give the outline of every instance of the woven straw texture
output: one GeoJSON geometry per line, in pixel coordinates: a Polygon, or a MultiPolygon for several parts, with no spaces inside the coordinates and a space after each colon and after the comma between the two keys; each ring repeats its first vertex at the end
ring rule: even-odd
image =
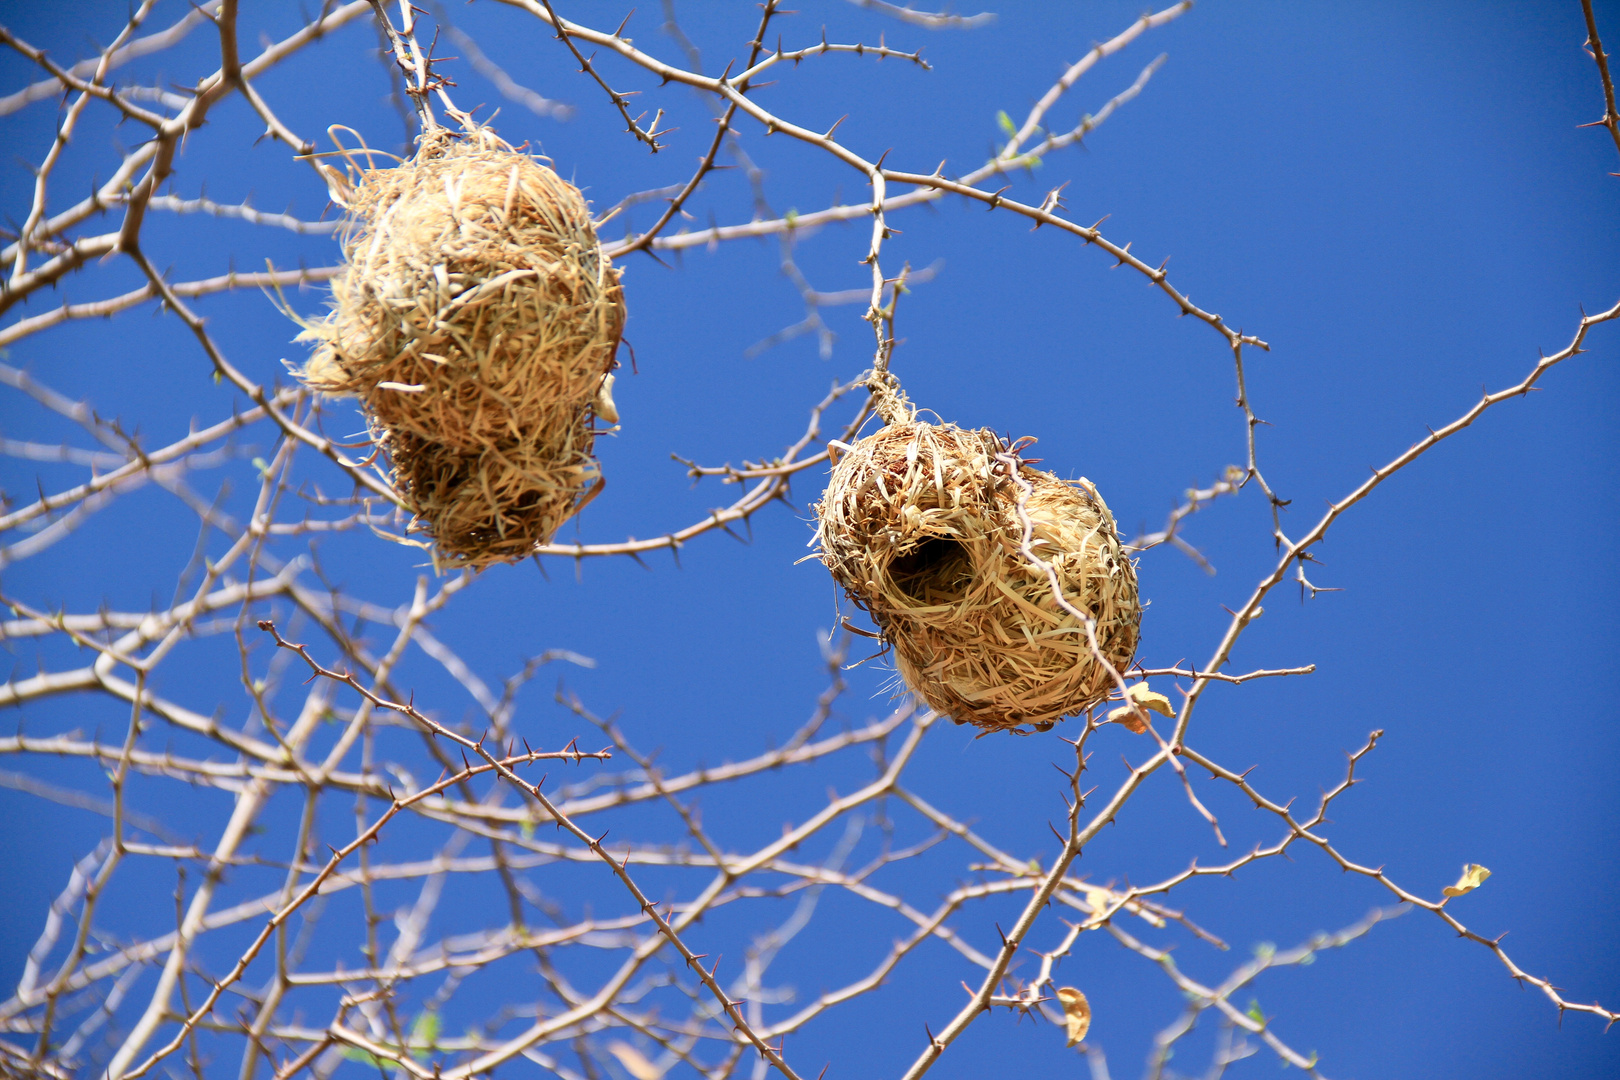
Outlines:
{"type": "Polygon", "coordinates": [[[342,240],[348,268],[334,283],[332,313],[301,336],[319,343],[302,377],[322,392],[358,396],[398,494],[416,517],[411,530],[425,535],[439,568],[486,566],[527,557],[599,491],[603,481],[592,450],[598,419],[617,420],[607,391],[625,316],[619,274],[602,254],[584,197],[544,164],[511,148],[487,129],[475,128],[459,136],[438,129],[423,136],[416,157],[394,168],[366,170],[356,183],[342,240]]]}
{"type": "Polygon", "coordinates": [[[1046,730],[1061,717],[1083,713],[1103,700],[1115,683],[1109,665],[1122,673],[1135,656],[1141,612],[1134,566],[1123,552],[1110,511],[1088,481],[1067,482],[1018,461],[1014,449],[991,431],[900,420],[863,439],[837,462],[817,511],[820,558],[854,601],[873,616],[906,683],[940,713],[987,730],[1046,730]],[[1099,663],[1082,622],[1058,604],[1046,573],[1022,553],[1026,515],[1032,527],[1031,550],[1054,569],[1067,602],[1093,618],[1098,649],[1108,664],[1099,663]]]}

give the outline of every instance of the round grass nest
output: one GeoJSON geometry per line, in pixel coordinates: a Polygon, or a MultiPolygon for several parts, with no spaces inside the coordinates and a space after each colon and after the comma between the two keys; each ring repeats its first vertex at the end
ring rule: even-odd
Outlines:
{"type": "Polygon", "coordinates": [[[392,168],[363,170],[353,187],[342,242],[347,268],[334,282],[332,313],[301,336],[319,343],[301,377],[321,392],[357,396],[398,495],[415,517],[410,530],[427,535],[437,567],[478,567],[525,558],[592,498],[604,483],[592,449],[598,421],[617,421],[609,390],[625,313],[618,273],[603,253],[581,192],[533,157],[516,151],[488,129],[475,127],[458,136],[440,128],[422,135],[416,156],[392,168]]]}
{"type": "Polygon", "coordinates": [[[1088,480],[1067,482],[1017,459],[1017,448],[992,432],[908,420],[896,421],[860,441],[838,460],[817,510],[820,558],[854,602],[872,615],[906,683],[934,709],[954,720],[988,730],[1047,730],[1060,718],[1085,712],[1106,698],[1116,681],[1091,648],[1084,622],[1057,602],[1047,572],[1024,555],[1025,514],[1031,527],[1030,550],[1054,571],[1065,601],[1094,620],[1097,649],[1120,674],[1131,664],[1137,646],[1141,611],[1134,565],[1123,551],[1111,513],[1088,480]]]}

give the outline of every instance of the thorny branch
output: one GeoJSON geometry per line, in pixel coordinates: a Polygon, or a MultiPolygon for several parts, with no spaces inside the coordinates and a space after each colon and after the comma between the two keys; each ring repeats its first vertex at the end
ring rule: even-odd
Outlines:
{"type": "MultiPolygon", "coordinates": [[[[0,313],[84,276],[117,284],[20,315],[0,329],[0,347],[35,341],[74,321],[119,316],[149,303],[178,317],[230,402],[180,436],[151,440],[22,369],[0,364],[0,382],[97,448],[7,434],[3,455],[42,465],[38,492],[0,506],[0,568],[23,562],[98,524],[97,514],[145,488],[195,521],[196,544],[150,607],[41,601],[27,576],[7,576],[0,639],[37,662],[0,685],[0,704],[26,719],[0,746],[23,770],[0,770],[0,784],[110,821],[47,910],[17,986],[0,1005],[0,1073],[129,1077],[219,1068],[224,1053],[240,1054],[239,1077],[328,1077],[347,1059],[413,1077],[469,1078],[522,1056],[569,1080],[597,1080],[608,1057],[636,1076],[686,1067],[708,1078],[811,1075],[785,1041],[905,977],[914,958],[937,946],[971,975],[967,1000],[917,1053],[906,1080],[924,1075],[980,1016],[997,1008],[1051,1018],[1057,965],[1105,932],[1164,971],[1187,1011],[1155,1040],[1152,1076],[1204,1011],[1222,1016],[1219,1069],[1265,1043],[1284,1062],[1316,1074],[1316,1064],[1230,998],[1266,971],[1347,944],[1389,913],[1242,965],[1217,986],[1196,982],[1171,957],[1178,940],[1227,945],[1164,898],[1183,885],[1311,848],[1484,947],[1559,1009],[1620,1020],[1602,1005],[1576,1003],[1451,912],[1344,854],[1319,831],[1380,734],[1350,754],[1344,776],[1305,818],[1187,743],[1193,715],[1208,685],[1311,674],[1314,665],[1226,672],[1235,645],[1272,590],[1291,578],[1314,596],[1304,565],[1336,520],[1417,458],[1583,350],[1589,329],[1620,317],[1620,306],[1581,319],[1571,343],[1384,466],[1293,539],[1258,462],[1243,350],[1269,347],[1174,287],[1164,269],[1065,213],[1062,185],[1026,203],[994,185],[1082,141],[1147,87],[1163,56],[1067,131],[1045,127],[1058,104],[1102,61],[1189,10],[1186,1],[1144,16],[1067,67],[983,165],[960,175],[896,168],[766,107],[758,90],[802,64],[894,60],[924,72],[921,52],[855,40],[789,47],[778,0],[763,4],[744,59],[717,75],[666,63],[625,37],[565,20],[548,0],[504,0],[544,22],[644,146],[668,147],[663,108],[646,123],[603,60],[704,96],[716,124],[692,167],[628,197],[600,220],[661,200],[655,222],[609,246],[618,258],[776,236],[807,321],[831,349],[820,306],[862,301],[875,338],[868,373],[833,386],[782,453],[711,466],[678,457],[691,479],[740,485],[733,503],[648,540],[547,545],[536,556],[630,556],[681,546],[789,499],[791,478],[828,461],[828,443],[855,440],[880,402],[841,403],[854,388],[899,392],[894,366],[900,296],[934,270],[887,272],[880,265],[896,214],[953,197],[1055,229],[1104,252],[1217,333],[1234,362],[1247,457],[1129,545],[1139,553],[1168,543],[1211,569],[1182,533],[1193,514],[1254,482],[1269,498],[1276,563],[1233,617],[1209,661],[1115,671],[1116,690],[1147,676],[1189,681],[1173,730],[1097,798],[1086,746],[1106,722],[1083,719],[1065,775],[1058,852],[1007,850],[921,792],[915,763],[938,718],[909,701],[857,723],[845,699],[847,638],[824,651],[828,685],[788,740],[717,764],[661,762],[567,687],[555,694],[566,721],[597,725],[613,749],[534,751],[515,734],[540,711],[518,703],[523,686],[550,661],[584,659],[552,649],[492,684],[439,620],[477,578],[417,579],[404,601],[370,600],[328,578],[319,543],[401,526],[395,495],[372,461],[322,432],[341,407],[259,378],[229,355],[199,306],[236,290],[325,283],[342,269],[325,265],[170,280],[153,213],[330,237],[337,224],[174,189],[178,155],[213,153],[215,107],[237,93],[277,154],[316,165],[312,151],[257,86],[264,74],[371,12],[384,31],[423,128],[435,125],[429,98],[460,123],[445,65],[407,2],[392,20],[379,0],[323,3],[299,28],[244,59],[236,0],[207,3],[146,34],[156,0],[142,0],[92,58],[66,64],[2,27],[0,43],[45,76],[0,99],[0,116],[58,96],[63,102],[0,257],[0,313]],[[1186,761],[1251,801],[1283,829],[1272,842],[1144,884],[1097,884],[1078,861],[1163,765],[1175,772],[1193,808],[1225,838],[1193,788],[1186,761]],[[889,945],[857,956],[836,984],[796,1002],[778,963],[835,896],[893,928],[889,945]],[[743,150],[744,129],[783,134],[859,176],[867,196],[804,213],[772,211],[764,171],[743,150]],[[870,279],[861,289],[816,290],[793,255],[822,225],[871,217],[857,247],[870,279]],[[100,112],[141,133],[89,194],[51,212],[84,119],[100,112]],[[219,65],[187,88],[112,82],[113,73],[177,45],[205,24],[216,31],[219,65]],[[755,207],[746,222],[688,229],[705,183],[730,161],[747,173],[755,207]],[[762,840],[732,816],[704,816],[704,799],[771,808],[826,781],[842,786],[762,840]],[[144,907],[137,872],[161,866],[181,879],[168,921],[109,929],[109,910],[144,907]],[[492,985],[504,1003],[499,1013],[452,1030],[437,1020],[492,985]],[[603,766],[561,784],[522,771],[545,759],[603,766]],[[731,946],[721,915],[745,925],[741,962],[696,950],[731,946]],[[496,913],[446,899],[463,882],[485,887],[496,913]],[[207,497],[196,486],[215,468],[244,490],[207,497]],[[956,881],[941,888],[907,872],[940,860],[956,881]],[[64,767],[58,783],[26,771],[47,758],[64,767]],[[1033,979],[1014,974],[1021,949],[1040,957],[1033,979]],[[432,683],[433,709],[400,687],[432,683]],[[609,884],[583,906],[578,881],[609,884]],[[137,289],[100,267],[138,271],[137,289]],[[985,909],[1014,912],[1006,932],[985,909]],[[277,648],[256,648],[256,624],[277,648]]],[[[463,30],[443,28],[499,92],[559,121],[568,109],[515,82],[463,30]]],[[[992,19],[851,0],[908,28],[968,30],[992,19]]],[[[1589,0],[1582,0],[1610,132],[1620,149],[1612,82],[1589,0]]],[[[1025,530],[1022,556],[1048,572],[1025,530]]]]}
{"type": "Polygon", "coordinates": [[[1598,69],[1603,93],[1605,111],[1603,117],[1593,124],[1604,126],[1609,132],[1618,152],[1620,150],[1620,110],[1616,106],[1614,87],[1608,65],[1608,57],[1603,48],[1592,7],[1591,0],[1581,0],[1588,33],[1586,46],[1598,69]]]}

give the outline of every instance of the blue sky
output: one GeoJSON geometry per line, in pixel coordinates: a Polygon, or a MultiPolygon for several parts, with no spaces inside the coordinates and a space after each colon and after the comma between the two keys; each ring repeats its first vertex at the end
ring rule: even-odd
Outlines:
{"type": "MultiPolygon", "coordinates": [[[[1068,215],[1167,269],[1179,290],[1272,346],[1245,354],[1261,464],[1295,536],[1378,466],[1569,343],[1581,316],[1620,300],[1620,154],[1596,120],[1603,108],[1578,4],[1231,4],[1211,0],[1096,66],[1051,114],[1059,129],[1098,109],[1165,53],[1148,85],[1084,143],[1004,182],[1026,203],[1063,183],[1068,215]]],[[[1450,910],[1575,1001],[1620,1004],[1616,644],[1620,323],[1608,323],[1525,399],[1507,402],[1397,476],[1332,528],[1311,579],[1338,592],[1275,594],[1234,655],[1231,671],[1316,665],[1315,674],[1211,690],[1188,740],[1278,800],[1313,804],[1373,728],[1387,732],[1324,829],[1341,851],[1429,899],[1474,861],[1494,876],[1450,910]]],[[[951,199],[894,215],[883,267],[938,268],[900,302],[894,368],[914,401],[959,424],[1039,437],[1044,468],[1094,480],[1126,531],[1158,528],[1189,486],[1206,486],[1246,454],[1230,354],[1218,335],[1092,246],[1014,215],[951,199]]],[[[818,653],[839,597],[805,547],[824,471],[812,468],[749,523],[744,543],[710,532],[672,558],[552,560],[487,571],[433,625],[492,684],[545,648],[571,649],[597,662],[563,674],[568,688],[674,770],[755,754],[792,734],[827,682],[818,653]]],[[[751,347],[805,317],[774,240],[742,240],[625,264],[635,366],[615,387],[623,430],[599,445],[608,488],[558,540],[655,536],[699,519],[736,489],[692,484],[671,454],[713,465],[775,455],[801,435],[811,405],[871,362],[860,304],[826,309],[831,358],[807,335],[750,355],[751,347]]],[[[1617,1036],[1516,986],[1496,958],[1420,910],[1302,968],[1267,974],[1251,993],[1292,1046],[1319,1052],[1326,1076],[1599,1077],[1620,1071],[1617,1036]]],[[[999,110],[1019,120],[1065,67],[1141,13],[1128,3],[1008,4],[982,29],[929,32],[839,3],[806,4],[776,27],[789,48],[828,38],[922,49],[933,68],[836,54],[784,71],[758,99],[777,114],[823,131],[842,115],[841,143],[904,171],[966,173],[996,151],[999,110]]],[[[602,210],[632,192],[683,181],[714,130],[701,98],[610,60],[604,76],[676,130],[653,157],[538,21],[482,2],[449,12],[518,81],[578,108],[567,122],[533,115],[455,60],[458,104],[485,103],[503,137],[545,153],[602,210]]],[[[63,326],[13,344],[6,360],[162,445],[233,407],[184,326],[147,308],[63,326]]],[[[114,502],[62,543],[0,572],[6,597],[75,612],[164,605],[196,541],[196,517],[150,487],[114,502]]],[[[1285,947],[1352,923],[1391,896],[1305,849],[1176,890],[1167,900],[1233,945],[1226,954],[1166,932],[1186,971],[1217,981],[1266,941],[1285,947]]],[[[1192,517],[1184,534],[1218,570],[1212,577],[1168,546],[1142,556],[1143,663],[1202,662],[1274,558],[1266,502],[1254,485],[1192,517]]],[[[1021,857],[1051,858],[1067,749],[1056,733],[1019,740],[942,726],[931,733],[910,775],[913,788],[1021,857]]],[[[898,1075],[956,1009],[976,971],[944,947],[920,952],[878,991],[788,1040],[789,1057],[812,1076],[898,1075]]],[[[106,820],[0,787],[0,882],[0,980],[9,989],[71,864],[107,834],[106,820]]],[[[368,26],[354,24],[259,80],[258,89],[305,138],[342,123],[391,150],[405,139],[368,26]]],[[[173,190],[320,218],[327,195],[234,97],[185,145],[173,190]]],[[[1102,933],[1090,933],[1059,972],[1090,995],[1112,1076],[1131,1076],[1182,1000],[1161,972],[1102,933]]],[[[1092,881],[1142,882],[1226,857],[1163,769],[1076,864],[1092,881]]],[[[153,215],[145,249],[176,280],[335,258],[333,240],[197,216],[153,215]]],[[[869,761],[843,760],[820,771],[706,794],[704,817],[735,850],[750,850],[871,774],[869,761]]],[[[903,929],[859,901],[832,894],[781,965],[803,1000],[866,971],[903,929]]],[[[774,215],[866,198],[863,176],[809,146],[741,124],[774,215]]],[[[972,1027],[935,1073],[1073,1075],[1084,1067],[1053,1030],[995,1014],[972,1027]]],[[[267,383],[300,354],[294,327],[256,289],[198,302],[233,363],[267,383]]],[[[422,568],[419,553],[355,532],[322,543],[327,575],[381,605],[406,604],[422,568]]],[[[64,59],[106,36],[122,5],[5,5],[5,25],[64,59]]],[[[239,723],[246,707],[232,642],[216,641],[163,671],[166,690],[239,723]]],[[[864,287],[865,224],[811,231],[794,248],[799,268],[824,292],[864,287]]],[[[106,175],[139,133],[92,111],[55,177],[64,202],[106,175]]],[[[685,4],[676,11],[711,72],[740,53],[758,15],[752,5],[685,4]]],[[[136,863],[119,873],[118,933],[173,922],[173,868],[136,863]]],[[[153,779],[137,788],[144,809],[211,839],[230,810],[225,797],[153,779]]],[[[888,885],[923,909],[975,873],[962,847],[889,870],[888,885]]],[[[0,724],[123,731],[123,706],[88,696],[31,704],[0,724]]],[[[1236,851],[1276,840],[1276,822],[1206,775],[1193,777],[1236,851]]],[[[137,271],[117,260],[90,267],[20,310],[21,317],[137,287],[137,271]]],[[[537,745],[596,735],[552,701],[546,674],[523,697],[517,728],[537,745]]],[[[715,173],[690,203],[692,229],[754,216],[745,176],[715,173]]],[[[201,31],[120,77],[191,84],[218,53],[201,31]]],[[[890,673],[877,661],[850,672],[838,722],[858,724],[889,709],[890,673]]],[[[401,678],[448,718],[466,715],[471,702],[429,658],[413,651],[401,678]]],[[[19,392],[0,388],[6,437],[55,443],[71,432],[19,392]]],[[[12,458],[0,464],[13,500],[76,482],[83,470],[12,458]]],[[[1092,780],[1108,792],[1145,743],[1113,727],[1097,734],[1092,780]]],[[[13,154],[40,159],[56,115],[42,102],[3,119],[13,154]]],[[[951,924],[984,949],[1018,912],[1011,899],[964,909],[951,924]]],[[[92,792],[105,782],[86,766],[14,755],[0,766],[92,792]]],[[[764,923],[726,916],[698,931],[699,949],[738,955],[764,923]]],[[[575,905],[620,903],[611,877],[574,868],[556,885],[575,905]]],[[[85,661],[26,640],[8,644],[16,677],[85,661]]],[[[209,498],[232,475],[228,507],[249,508],[254,472],[244,460],[196,481],[209,498]]],[[[652,4],[624,31],[661,58],[681,57],[652,4]]],[[[649,809],[613,824],[637,838],[679,840],[680,821],[649,809]]],[[[291,7],[244,14],[244,42],[296,27],[291,7]]],[[[25,216],[30,173],[16,161],[0,173],[7,216],[25,216]]],[[[575,3],[563,15],[608,30],[624,11],[575,3]]],[[[1213,1021],[1172,1065],[1201,1075],[1213,1021]]],[[[38,75],[13,53],[0,58],[5,93],[38,75]]],[[[1620,5],[1598,3],[1597,20],[1620,52],[1620,5]]],[[[296,800],[287,795],[264,843],[289,834],[296,800]]],[[[1265,1049],[1231,1075],[1260,1075],[1278,1067],[1265,1049]]],[[[897,843],[927,834],[893,807],[897,843]]],[[[347,435],[361,422],[337,407],[325,430],[347,435]]],[[[313,289],[290,297],[308,315],[323,303],[313,289]]],[[[311,458],[300,475],[342,487],[311,458]]],[[[468,886],[468,917],[495,901],[468,886]]],[[[492,989],[462,999],[470,1023],[492,989]]],[[[406,822],[397,849],[429,841],[406,822]]]]}

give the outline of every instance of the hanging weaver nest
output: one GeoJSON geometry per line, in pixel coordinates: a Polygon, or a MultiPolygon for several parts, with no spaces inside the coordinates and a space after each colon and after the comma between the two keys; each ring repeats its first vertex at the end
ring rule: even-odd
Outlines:
{"type": "Polygon", "coordinates": [[[969,430],[893,417],[889,425],[860,441],[838,460],[817,510],[820,558],[856,603],[870,613],[892,650],[898,670],[910,687],[940,713],[987,730],[1048,729],[1061,717],[1085,712],[1107,697],[1114,677],[1093,653],[1084,623],[1055,600],[1050,579],[1023,551],[1026,515],[1031,526],[1030,551],[1053,569],[1067,604],[1093,618],[1098,651],[1122,674],[1135,655],[1141,611],[1134,567],[1122,550],[1112,515],[1089,481],[1066,482],[1017,459],[1017,449],[988,430],[969,430]]]}
{"type": "Polygon", "coordinates": [[[433,546],[435,565],[479,568],[526,557],[587,503],[604,484],[592,451],[596,420],[617,421],[609,392],[625,315],[618,272],[603,255],[582,193],[538,160],[514,150],[487,128],[472,127],[460,137],[440,128],[424,133],[415,157],[394,168],[366,169],[343,199],[350,213],[341,239],[348,267],[333,283],[333,312],[300,336],[319,345],[301,374],[307,384],[328,394],[353,394],[364,407],[372,438],[390,468],[392,484],[433,546]]]}

